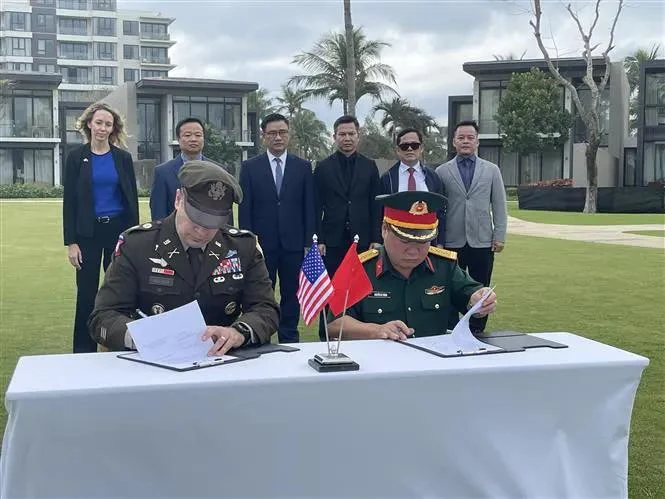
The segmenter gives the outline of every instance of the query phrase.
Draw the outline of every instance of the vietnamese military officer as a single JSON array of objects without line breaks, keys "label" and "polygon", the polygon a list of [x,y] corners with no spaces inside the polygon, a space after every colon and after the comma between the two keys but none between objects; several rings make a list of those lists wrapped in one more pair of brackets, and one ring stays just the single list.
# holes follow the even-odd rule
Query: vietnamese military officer
[{"label": "vietnamese military officer", "polygon": [[[384,205],[382,232],[384,243],[379,249],[371,249],[359,255],[365,270],[372,283],[373,292],[348,310],[345,317],[333,320],[329,325],[330,334],[336,338],[343,320],[343,339],[372,339],[381,338],[403,340],[410,336],[428,336],[445,333],[449,315],[457,310],[466,310],[479,300],[487,289],[473,279],[457,265],[455,252],[431,246],[430,242],[436,238],[438,227],[437,211],[445,205],[445,198],[439,194],[422,191],[404,191],[393,194],[377,196],[376,201]],[[477,316],[484,316],[495,310],[496,296],[492,291],[478,312]]]},{"label": "vietnamese military officer", "polygon": [[112,350],[120,350],[134,346],[125,324],[137,318],[138,311],[148,315],[159,314],[197,299],[207,326],[203,339],[212,338],[214,343],[209,355],[222,355],[230,349],[253,344],[267,343],[277,328],[279,312],[261,250],[255,234],[226,226],[234,201],[239,204],[243,194],[235,178],[218,166],[207,161],[195,160],[184,164],[178,175],[182,187],[176,193],[175,203],[176,211],[163,220],[137,226],[127,230],[120,237],[110,266],[97,296],[94,310],[89,319],[90,332],[98,343]]}]

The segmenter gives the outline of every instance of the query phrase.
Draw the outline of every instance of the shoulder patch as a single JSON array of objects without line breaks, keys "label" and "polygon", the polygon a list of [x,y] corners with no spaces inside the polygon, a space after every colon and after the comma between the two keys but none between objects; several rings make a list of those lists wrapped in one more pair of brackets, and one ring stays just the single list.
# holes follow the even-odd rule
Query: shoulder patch
[{"label": "shoulder patch", "polygon": [[370,249],[368,250],[363,252],[358,255],[359,259],[362,263],[364,263],[379,255],[379,251],[375,249]]},{"label": "shoulder patch", "polygon": [[429,253],[434,254],[438,256],[452,260],[457,260],[457,254],[456,252],[433,246],[430,246],[429,251]]}]

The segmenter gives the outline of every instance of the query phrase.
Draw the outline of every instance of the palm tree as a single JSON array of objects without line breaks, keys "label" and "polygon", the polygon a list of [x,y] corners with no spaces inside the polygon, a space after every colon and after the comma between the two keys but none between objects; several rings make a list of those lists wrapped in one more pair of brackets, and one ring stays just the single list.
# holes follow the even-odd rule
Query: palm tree
[{"label": "palm tree", "polygon": [[624,58],[624,65],[630,88],[631,95],[636,91],[639,81],[640,68],[643,62],[657,59],[659,56],[660,44],[655,43],[649,51],[645,49],[641,48],[637,50],[631,55]]},{"label": "palm tree", "polygon": [[629,130],[632,135],[636,133],[638,124],[637,121],[637,112],[639,104],[638,100],[637,89],[639,82],[640,69],[642,64],[647,61],[654,60],[659,57],[660,44],[655,43],[650,50],[642,49],[638,49],[631,55],[624,58],[624,66],[629,84],[630,90],[629,117]]},{"label": "palm tree", "polygon": [[511,52],[504,56],[505,55],[497,54],[493,54],[494,59],[497,61],[506,61],[523,60],[524,57],[527,51],[528,50],[524,50],[520,56],[518,57],[513,53]]},{"label": "palm tree", "polygon": [[260,119],[268,114],[272,113],[274,110],[272,99],[268,95],[269,93],[267,89],[263,88],[259,88],[259,89],[248,94],[248,111],[255,112],[257,117]]},{"label": "palm tree", "polygon": [[329,137],[330,135],[324,122],[318,119],[313,111],[306,109],[302,109],[291,118],[290,125],[290,137],[289,149],[295,151],[297,155],[310,160],[318,160],[328,155],[330,147]]},{"label": "palm tree", "polygon": [[414,128],[421,131],[424,135],[428,135],[431,128],[439,128],[434,118],[423,110],[410,104],[409,101],[400,97],[395,97],[390,102],[382,101],[372,108],[372,113],[381,112],[384,114],[380,124],[393,139],[401,128]]},{"label": "palm tree", "polygon": [[306,97],[303,91],[296,89],[287,85],[281,85],[281,94],[274,99],[277,102],[276,111],[284,113],[290,118],[294,117],[299,112],[303,109],[303,104],[306,99]]},{"label": "palm tree", "polygon": [[353,48],[353,29],[350,0],[344,0],[344,12],[345,34],[346,49],[347,69],[346,73],[347,81],[347,99],[348,97],[347,108],[345,114],[349,114],[355,116],[356,98],[356,88],[355,83],[356,67],[355,54]]},{"label": "palm tree", "polygon": [[[349,113],[348,98],[346,40],[344,34],[334,32],[320,39],[310,51],[297,54],[292,61],[302,67],[309,74],[292,76],[287,83],[303,90],[307,97],[326,98],[331,106],[337,101],[342,101],[344,114]],[[354,28],[353,33],[356,74],[355,80],[356,100],[359,101],[363,96],[368,95],[377,100],[389,94],[397,95],[397,91],[387,83],[397,84],[393,67],[380,62],[381,49],[390,45],[384,42],[367,39],[360,28]]]}]

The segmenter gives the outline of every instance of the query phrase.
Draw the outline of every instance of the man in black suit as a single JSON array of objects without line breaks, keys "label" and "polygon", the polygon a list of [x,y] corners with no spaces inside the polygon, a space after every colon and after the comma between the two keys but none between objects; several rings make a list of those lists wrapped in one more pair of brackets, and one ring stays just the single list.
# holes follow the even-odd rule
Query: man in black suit
[{"label": "man in black suit", "polygon": [[[359,122],[354,116],[342,116],[334,122],[334,139],[338,148],[337,152],[318,163],[314,172],[315,201],[316,205],[316,232],[318,236],[319,247],[329,274],[333,276],[357,233],[359,237],[358,251],[362,252],[381,241],[378,206],[375,202],[375,198],[379,193],[379,174],[375,161],[358,153],[357,148],[359,141]],[[325,330],[320,326],[319,333],[321,339],[325,341]]]},{"label": "man in black suit", "polygon": [[[380,194],[391,194],[404,191],[427,191],[437,193],[445,196],[445,188],[442,181],[434,171],[426,167],[421,162],[423,155],[423,136],[421,132],[413,128],[405,128],[398,133],[395,140],[395,150],[399,161],[380,177]],[[438,235],[432,243],[439,247],[443,247],[445,239],[445,206],[436,212],[439,223]]]},{"label": "man in black suit", "polygon": [[268,151],[241,163],[240,182],[244,196],[238,211],[240,228],[250,230],[256,234],[265,256],[266,265],[274,288],[279,274],[281,315],[278,333],[279,343],[299,342],[298,325],[301,310],[296,296],[301,263],[304,257],[304,250],[311,246],[314,229],[314,189],[311,163],[287,152],[289,137],[289,123],[286,117],[279,114],[269,114],[261,122],[262,137]]}]

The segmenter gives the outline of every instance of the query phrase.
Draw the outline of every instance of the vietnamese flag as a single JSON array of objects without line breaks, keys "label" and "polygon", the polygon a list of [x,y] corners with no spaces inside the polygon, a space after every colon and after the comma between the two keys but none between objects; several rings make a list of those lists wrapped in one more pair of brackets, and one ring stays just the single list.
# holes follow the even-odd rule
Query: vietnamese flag
[{"label": "vietnamese flag", "polygon": [[357,242],[353,242],[336,272],[332,280],[332,285],[334,289],[333,294],[328,303],[332,312],[336,316],[341,314],[345,308],[345,301],[347,309],[355,304],[372,292],[372,285],[370,280],[365,271],[357,253]]}]

